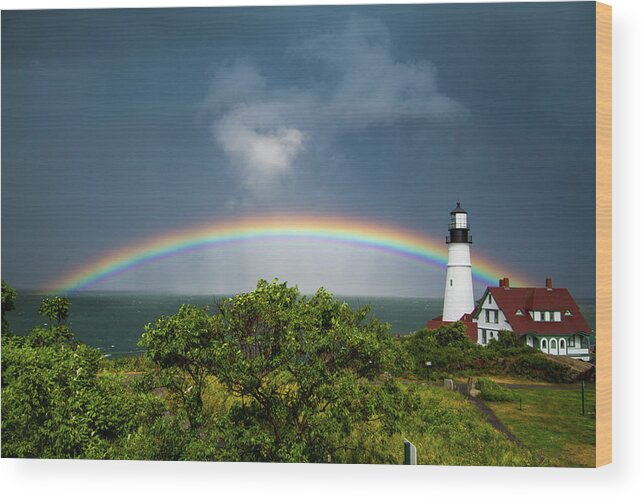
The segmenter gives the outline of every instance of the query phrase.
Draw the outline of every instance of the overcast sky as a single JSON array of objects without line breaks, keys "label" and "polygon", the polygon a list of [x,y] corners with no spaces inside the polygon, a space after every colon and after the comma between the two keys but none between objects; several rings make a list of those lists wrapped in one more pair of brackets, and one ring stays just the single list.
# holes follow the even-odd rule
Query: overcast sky
[{"label": "overcast sky", "polygon": [[[335,215],[367,218],[442,238],[446,234],[449,212],[459,198],[469,212],[474,243],[471,251],[516,270],[539,286],[547,276],[579,297],[593,296],[595,279],[594,2],[577,3],[117,10],[2,12],[2,277],[21,290],[39,288],[103,253],[172,230],[234,217],[281,213]],[[442,296],[445,270],[367,250],[304,242],[246,243],[165,260],[101,283],[97,289],[222,293],[250,289],[258,278],[282,277],[308,291],[323,285],[339,294]]]}]

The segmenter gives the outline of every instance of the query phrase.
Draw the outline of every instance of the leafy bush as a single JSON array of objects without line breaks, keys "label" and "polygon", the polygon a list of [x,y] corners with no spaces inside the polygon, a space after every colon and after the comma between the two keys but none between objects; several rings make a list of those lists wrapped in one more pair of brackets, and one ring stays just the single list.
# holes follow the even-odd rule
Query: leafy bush
[{"label": "leafy bush", "polygon": [[15,309],[15,302],[17,297],[16,292],[13,288],[11,288],[5,280],[1,280],[1,310],[2,330],[2,334],[8,333],[9,326],[6,320],[5,313]]},{"label": "leafy bush", "polygon": [[524,354],[517,357],[511,365],[510,373],[534,379],[541,379],[549,382],[558,383],[567,383],[573,381],[572,371],[570,367],[554,361],[549,358],[540,352],[536,351],[531,354]]},{"label": "leafy bush", "polygon": [[565,383],[574,381],[572,370],[568,367],[551,359],[539,351],[524,344],[510,331],[500,331],[499,339],[490,342],[486,347],[473,342],[465,334],[464,324],[457,322],[447,326],[442,326],[435,330],[424,329],[400,339],[400,344],[414,362],[412,372],[422,377],[426,375],[425,361],[432,361],[431,371],[435,377],[448,375],[509,374],[542,381]]},{"label": "leafy bush", "polygon": [[74,341],[69,328],[59,325],[48,329],[36,328],[25,336],[2,336],[2,457],[74,458],[105,458],[113,455],[112,451],[125,438],[139,427],[162,415],[164,410],[159,398],[131,391],[121,377],[107,375],[97,376],[101,355],[99,351]]},{"label": "leafy bush", "polygon": [[436,372],[454,373],[474,368],[478,359],[483,355],[482,348],[467,337],[465,333],[465,327],[460,321],[448,326],[443,326],[434,330],[423,329],[411,335],[405,336],[400,339],[402,347],[413,360],[413,371],[417,374],[422,376],[426,374],[426,361],[432,361],[431,371]]},{"label": "leafy bush", "polygon": [[480,397],[485,400],[492,401],[513,401],[517,399],[515,393],[508,389],[502,387],[488,378],[479,378],[476,383],[476,389],[480,390]]}]

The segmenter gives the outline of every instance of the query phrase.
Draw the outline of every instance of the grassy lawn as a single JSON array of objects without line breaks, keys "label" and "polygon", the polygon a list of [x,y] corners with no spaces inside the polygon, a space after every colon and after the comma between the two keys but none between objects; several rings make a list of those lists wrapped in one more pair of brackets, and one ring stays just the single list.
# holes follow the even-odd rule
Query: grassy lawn
[{"label": "grassy lawn", "polygon": [[421,390],[422,409],[415,414],[409,416],[406,423],[407,431],[406,437],[417,446],[419,464],[459,465],[526,466],[537,466],[541,464],[539,459],[528,451],[515,445],[491,426],[477,409],[460,394],[433,387],[429,387]]},{"label": "grassy lawn", "polygon": [[585,393],[585,416],[581,416],[581,400],[580,387],[576,390],[520,389],[514,390],[522,399],[522,411],[518,402],[491,402],[487,403],[509,430],[527,446],[545,456],[552,466],[595,466],[595,386],[586,384]]}]

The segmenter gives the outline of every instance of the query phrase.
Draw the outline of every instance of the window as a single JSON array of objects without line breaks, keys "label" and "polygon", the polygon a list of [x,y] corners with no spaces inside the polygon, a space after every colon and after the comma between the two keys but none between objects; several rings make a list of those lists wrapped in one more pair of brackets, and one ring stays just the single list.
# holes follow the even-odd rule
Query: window
[{"label": "window", "polygon": [[534,321],[550,322],[553,321],[561,321],[561,311],[530,311],[530,315],[531,315]]},{"label": "window", "polygon": [[560,350],[564,350],[566,348],[565,344],[565,340],[560,338],[559,345]]},{"label": "window", "polygon": [[453,285],[453,281],[451,278],[450,283],[451,288]]},{"label": "window", "polygon": [[548,349],[547,348],[547,340],[543,339],[541,342],[541,348],[544,350]]},{"label": "window", "polygon": [[487,331],[483,329],[481,330],[482,336],[482,344],[486,344],[487,342]]},{"label": "window", "polygon": [[568,346],[570,347],[574,347],[575,345],[575,336],[571,336],[568,340]]},{"label": "window", "polygon": [[551,339],[550,342],[550,348],[551,350],[555,350],[556,348],[556,341],[555,339]]},{"label": "window", "polygon": [[499,315],[498,310],[493,310],[485,309],[485,318],[487,323],[498,323],[498,319]]},{"label": "window", "polygon": [[572,314],[570,310],[565,310],[565,316],[572,316]]},{"label": "window", "polygon": [[488,295],[488,303],[491,304],[492,302],[492,297],[490,292]]},{"label": "window", "polygon": [[522,311],[519,309],[517,309],[515,313],[515,315],[519,316],[523,316],[524,315]]}]

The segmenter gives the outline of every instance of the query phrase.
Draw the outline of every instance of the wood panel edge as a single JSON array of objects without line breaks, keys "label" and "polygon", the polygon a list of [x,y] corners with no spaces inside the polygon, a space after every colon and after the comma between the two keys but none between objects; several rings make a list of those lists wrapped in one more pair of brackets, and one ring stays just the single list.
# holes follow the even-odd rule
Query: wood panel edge
[{"label": "wood panel edge", "polygon": [[612,6],[596,2],[596,467],[612,463],[612,28]]}]

